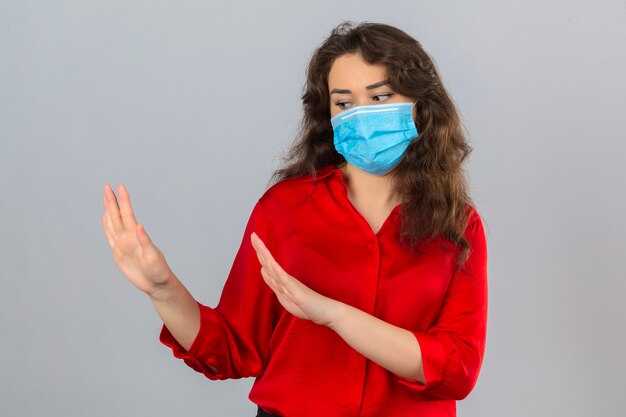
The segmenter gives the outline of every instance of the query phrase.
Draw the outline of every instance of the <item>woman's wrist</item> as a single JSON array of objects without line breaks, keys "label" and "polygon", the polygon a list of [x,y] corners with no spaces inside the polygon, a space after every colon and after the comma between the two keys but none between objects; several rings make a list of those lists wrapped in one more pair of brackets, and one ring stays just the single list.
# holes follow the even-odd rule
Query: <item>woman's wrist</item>
[{"label": "woman's wrist", "polygon": [[332,307],[329,311],[329,319],[327,327],[335,331],[337,331],[342,325],[349,313],[350,306],[348,304],[338,301],[334,300],[335,302]]},{"label": "woman's wrist", "polygon": [[147,294],[152,301],[157,302],[166,302],[176,293],[179,288],[180,282],[173,272],[170,270],[167,280],[163,283],[154,286]]}]

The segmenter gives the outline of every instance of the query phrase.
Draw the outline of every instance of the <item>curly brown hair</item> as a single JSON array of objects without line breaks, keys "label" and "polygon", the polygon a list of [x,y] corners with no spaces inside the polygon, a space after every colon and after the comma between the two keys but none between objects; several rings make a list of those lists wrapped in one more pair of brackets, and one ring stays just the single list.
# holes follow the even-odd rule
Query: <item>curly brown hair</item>
[{"label": "curly brown hair", "polygon": [[386,24],[366,22],[355,25],[350,21],[343,21],[332,30],[330,35],[313,54],[306,71],[307,77],[302,97],[304,114],[299,126],[297,137],[282,159],[284,166],[274,171],[270,179],[270,185],[285,179],[309,174],[314,178],[319,169],[330,164],[341,165],[346,159],[335,150],[333,129],[330,122],[330,98],[328,88],[328,76],[334,60],[343,54],[358,53],[370,64],[384,64],[386,77],[390,87],[398,93],[417,100],[415,122],[419,135],[411,143],[400,161],[389,173],[403,200],[400,210],[401,225],[398,236],[401,241],[418,252],[420,244],[443,236],[458,249],[454,270],[461,268],[469,256],[470,246],[464,235],[468,222],[468,216],[474,205],[469,193],[463,165],[472,150],[466,139],[459,114],[444,86],[433,61],[418,41],[400,29]]}]

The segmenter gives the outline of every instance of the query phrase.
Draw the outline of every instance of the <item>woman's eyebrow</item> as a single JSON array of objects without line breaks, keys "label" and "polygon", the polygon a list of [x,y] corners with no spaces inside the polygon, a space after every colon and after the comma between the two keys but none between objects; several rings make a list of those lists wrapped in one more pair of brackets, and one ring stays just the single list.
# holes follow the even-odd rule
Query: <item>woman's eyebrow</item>
[{"label": "woman's eyebrow", "polygon": [[[388,80],[384,80],[367,86],[366,85],[366,89],[369,90],[388,84]],[[339,89],[335,88],[331,90],[330,94],[336,93],[341,94],[351,94],[352,92],[351,90],[347,89]]]}]

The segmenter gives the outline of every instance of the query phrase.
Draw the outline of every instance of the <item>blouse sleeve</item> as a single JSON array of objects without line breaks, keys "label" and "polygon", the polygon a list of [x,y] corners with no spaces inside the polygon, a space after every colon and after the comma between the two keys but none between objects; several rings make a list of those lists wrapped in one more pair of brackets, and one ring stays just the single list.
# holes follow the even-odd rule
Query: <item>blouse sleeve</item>
[{"label": "blouse sleeve", "polygon": [[425,383],[395,375],[399,382],[414,391],[423,392],[438,398],[461,400],[467,397],[476,384],[484,355],[486,337],[488,304],[487,269],[487,245],[482,222],[477,212],[472,209],[465,235],[471,246],[470,255],[464,266],[453,276],[435,324],[425,332],[412,331],[418,342],[421,350]]},{"label": "blouse sleeve", "polygon": [[276,258],[277,246],[270,221],[261,197],[255,205],[245,227],[244,234],[227,278],[217,306],[212,308],[197,302],[202,317],[199,331],[188,351],[183,348],[163,324],[159,338],[160,342],[171,348],[174,357],[182,359],[188,366],[212,380],[232,379],[259,375],[265,370],[268,353],[269,341],[279,313],[279,303],[271,289],[264,281],[260,272],[261,266],[249,236],[254,230]]}]

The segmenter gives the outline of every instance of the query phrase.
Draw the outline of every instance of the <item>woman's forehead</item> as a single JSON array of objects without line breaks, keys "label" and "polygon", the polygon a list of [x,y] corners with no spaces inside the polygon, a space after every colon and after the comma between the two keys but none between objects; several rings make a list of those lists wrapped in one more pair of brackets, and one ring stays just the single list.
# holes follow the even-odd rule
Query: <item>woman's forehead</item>
[{"label": "woman's forehead", "polygon": [[329,72],[328,83],[330,89],[336,88],[339,89],[367,89],[376,88],[371,86],[377,83],[383,82],[385,77],[385,66],[382,64],[370,64],[366,62],[358,55],[351,54],[338,57],[333,63]]}]

